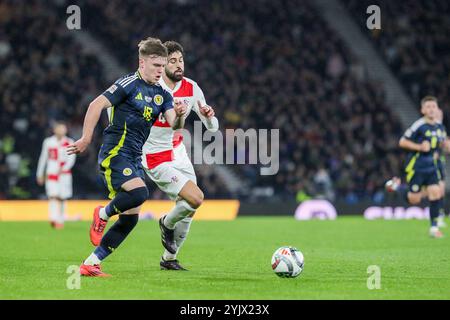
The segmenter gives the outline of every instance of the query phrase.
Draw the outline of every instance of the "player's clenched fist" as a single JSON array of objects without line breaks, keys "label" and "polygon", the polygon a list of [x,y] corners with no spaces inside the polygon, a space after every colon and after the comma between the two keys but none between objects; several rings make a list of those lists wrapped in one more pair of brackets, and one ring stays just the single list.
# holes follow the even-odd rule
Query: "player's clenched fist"
[{"label": "player's clenched fist", "polygon": [[200,102],[201,101],[197,101],[198,106],[201,114],[204,116],[208,118],[210,118],[214,117],[215,113],[213,108],[211,106],[207,105],[202,106]]},{"label": "player's clenched fist", "polygon": [[448,139],[447,139],[443,141],[441,147],[445,152],[450,153],[450,140]]},{"label": "player's clenched fist", "polygon": [[174,100],[174,110],[177,116],[182,116],[186,113],[187,109],[187,104],[179,100]]},{"label": "player's clenched fist", "polygon": [[78,154],[84,152],[89,144],[89,143],[86,139],[82,138],[72,144],[67,147],[67,154],[71,155],[72,154]]},{"label": "player's clenched fist", "polygon": [[430,142],[425,140],[425,142],[424,140],[421,144],[421,152],[428,152],[432,149],[431,148]]}]

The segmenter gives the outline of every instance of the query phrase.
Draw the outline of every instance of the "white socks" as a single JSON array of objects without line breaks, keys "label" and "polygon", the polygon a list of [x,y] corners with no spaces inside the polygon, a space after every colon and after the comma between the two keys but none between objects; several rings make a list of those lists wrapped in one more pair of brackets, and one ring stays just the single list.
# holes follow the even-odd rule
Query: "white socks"
[{"label": "white socks", "polygon": [[55,199],[49,199],[49,217],[52,222],[57,222],[59,214],[59,201]]},{"label": "white socks", "polygon": [[92,253],[84,262],[85,265],[97,265],[101,263],[101,260],[94,254],[96,253]]},{"label": "white socks", "polygon": [[172,254],[166,250],[164,251],[163,255],[163,259],[167,261],[168,260],[175,260],[180,248],[184,242],[190,229],[191,224],[193,219],[192,217],[186,217],[178,222],[175,227],[174,236],[175,241],[177,245],[177,252],[176,254]]},{"label": "white socks", "polygon": [[106,214],[106,211],[104,207],[102,207],[101,209],[100,207],[99,213],[99,217],[103,220],[108,221],[110,217]]},{"label": "white socks", "polygon": [[180,200],[182,201],[177,201],[175,206],[172,209],[166,216],[164,220],[164,225],[168,228],[173,230],[174,229],[177,222],[188,216],[194,212],[195,212],[195,208],[194,210],[185,200]]},{"label": "white socks", "polygon": [[63,224],[65,220],[66,214],[66,202],[65,200],[61,200],[60,203],[60,212],[59,219],[58,223]]},{"label": "white socks", "polygon": [[63,224],[65,219],[64,220],[65,208],[65,201],[61,201],[56,199],[49,199],[49,215],[50,221],[60,224]]}]

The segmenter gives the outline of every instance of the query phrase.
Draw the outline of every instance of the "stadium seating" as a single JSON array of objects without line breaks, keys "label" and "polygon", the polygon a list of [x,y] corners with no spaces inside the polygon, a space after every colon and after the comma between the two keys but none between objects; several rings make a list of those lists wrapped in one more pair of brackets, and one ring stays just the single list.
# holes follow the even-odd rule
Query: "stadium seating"
[{"label": "stadium seating", "polygon": [[[249,192],[229,194],[217,176],[199,172],[199,182],[208,198],[234,197],[252,198],[258,188],[270,188],[270,199],[295,199],[296,195],[342,199],[351,203],[370,198],[379,199],[385,181],[392,173],[400,170],[402,158],[396,142],[403,131],[398,120],[386,104],[381,84],[368,81],[363,67],[340,40],[327,26],[307,1],[289,1],[280,6],[277,2],[262,0],[257,7],[252,1],[126,1],[112,0],[105,3],[87,0],[79,2],[83,15],[83,27],[104,43],[127,69],[134,70],[137,66],[135,55],[138,41],[147,36],[155,36],[165,40],[174,39],[183,44],[186,51],[186,75],[196,80],[204,91],[208,102],[215,107],[222,129],[231,128],[255,128],[280,129],[280,172],[274,176],[259,176],[259,166],[237,165],[232,167],[240,178],[250,184]],[[15,148],[30,159],[30,169],[34,170],[39,147],[50,119],[60,116],[69,120],[74,132],[79,132],[87,101],[107,86],[95,57],[79,54],[81,49],[63,33],[52,35],[37,35],[37,28],[24,28],[25,21],[17,17],[8,23],[10,29],[22,30],[8,41],[10,45],[31,42],[26,48],[26,55],[0,58],[0,67],[12,59],[27,61],[40,85],[35,87],[30,79],[27,95],[15,94],[18,87],[11,86],[5,99],[12,117],[20,119],[26,114],[32,114],[26,135],[33,147],[29,147],[29,142]],[[81,174],[75,180],[75,197],[94,197],[98,190],[80,190],[90,178]],[[32,61],[48,61],[58,65],[56,71],[40,70]],[[95,165],[95,151],[77,165],[85,168]],[[29,10],[28,16],[41,24],[39,5],[36,0],[34,10]],[[54,49],[49,52],[42,52],[40,43],[54,41]],[[34,178],[30,178],[24,190],[33,190]],[[91,149],[96,150],[101,139],[98,135]],[[20,132],[13,130],[16,141],[21,141]],[[9,79],[2,73],[0,80],[3,84]],[[66,75],[67,82],[55,81]],[[160,193],[154,192],[154,198],[164,197]],[[33,103],[29,104],[25,96],[32,97]],[[20,71],[25,79],[27,68]],[[57,21],[49,19],[50,27]],[[8,122],[0,130],[13,124]]]},{"label": "stadium seating", "polygon": [[[444,110],[444,114],[448,114],[450,110],[448,89],[450,84],[450,44],[446,36],[450,31],[450,22],[447,17],[450,13],[450,2],[443,0],[428,1],[424,0],[394,1],[385,0],[376,2],[380,7],[382,15],[382,30],[372,32],[366,29],[363,30],[372,40],[381,54],[402,83],[407,91],[417,104],[426,95],[432,94],[438,97],[440,105]],[[343,2],[356,19],[360,22],[360,26],[365,26],[365,11],[368,5],[373,4],[373,1],[365,0],[344,0]],[[445,122],[447,129],[450,124],[450,119],[445,116]]]},{"label": "stadium seating", "polygon": [[309,195],[346,199],[356,201],[379,194],[386,178],[393,172],[397,172],[401,165],[396,144],[401,132],[399,122],[386,106],[381,85],[366,80],[363,68],[314,11],[307,1],[289,1],[280,6],[272,1],[263,1],[256,7],[252,1],[226,2],[195,1],[171,6],[169,11],[165,10],[167,3],[163,1],[149,2],[131,1],[126,3],[110,0],[106,6],[93,1],[85,1],[87,12],[96,16],[87,27],[108,45],[121,61],[127,62],[129,68],[136,68],[136,60],[131,58],[142,36],[153,35],[165,40],[174,39],[185,45],[187,73],[201,85],[209,102],[216,107],[222,128],[279,128],[282,145],[280,150],[281,170],[277,176],[259,176],[259,166],[235,166],[235,170],[254,187],[268,187],[274,189],[275,198],[293,199],[303,187]]},{"label": "stadium seating", "polygon": [[[2,1],[0,20],[2,27],[0,31],[0,85],[2,89],[2,115],[0,119],[0,198],[35,198],[44,193],[43,188],[37,187],[35,173],[43,139],[52,133],[52,125],[55,120],[63,120],[67,122],[71,134],[80,136],[84,115],[88,102],[105,87],[103,72],[96,57],[85,53],[79,45],[75,43],[65,27],[65,11],[59,12],[49,4],[36,0],[26,2]],[[95,160],[100,140],[98,135],[86,157],[80,157],[74,170],[77,196],[86,196],[91,192],[99,192],[94,182],[89,184],[95,165]]]}]

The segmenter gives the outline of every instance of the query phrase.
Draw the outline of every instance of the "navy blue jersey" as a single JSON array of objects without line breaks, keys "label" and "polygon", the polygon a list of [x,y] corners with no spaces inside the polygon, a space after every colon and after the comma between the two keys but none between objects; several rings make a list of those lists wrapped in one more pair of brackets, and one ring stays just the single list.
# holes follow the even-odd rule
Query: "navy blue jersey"
[{"label": "navy blue jersey", "polygon": [[440,156],[441,148],[441,143],[446,139],[446,131],[444,126],[438,123],[432,124],[426,122],[425,118],[421,118],[414,123],[410,128],[408,128],[403,137],[416,143],[420,144],[424,141],[429,141],[431,148],[429,152],[409,152],[407,160],[406,171],[411,172],[415,171],[420,172],[429,172],[437,170],[438,161]]},{"label": "navy blue jersey", "polygon": [[[439,157],[437,161],[437,166],[439,170],[439,176],[440,180],[445,180],[446,174],[445,175],[446,157],[444,152],[441,147],[439,150]],[[444,134],[444,140],[445,140],[447,136],[446,131]]]},{"label": "navy blue jersey", "polygon": [[103,133],[104,140],[102,150],[116,154],[120,154],[129,158],[135,159],[141,156],[142,152],[142,148],[149,135],[151,127],[160,114],[173,107],[173,99],[170,93],[163,89],[158,83],[151,85],[144,81],[137,70],[137,72],[127,75],[119,79],[108,89],[102,94],[112,103],[112,108],[108,109],[110,123]]}]

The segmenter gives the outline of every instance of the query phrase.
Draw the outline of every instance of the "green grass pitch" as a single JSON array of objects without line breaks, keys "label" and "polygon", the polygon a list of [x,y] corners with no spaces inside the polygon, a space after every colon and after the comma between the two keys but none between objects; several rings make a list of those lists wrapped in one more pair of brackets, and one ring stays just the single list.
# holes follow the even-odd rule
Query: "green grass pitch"
[{"label": "green grass pitch", "polygon": [[[68,222],[64,230],[52,230],[46,222],[0,222],[0,299],[185,299],[189,300],[208,299],[430,299],[450,299],[450,229],[443,229],[447,236],[442,239],[432,239],[428,237],[428,222],[415,220],[401,221],[367,221],[360,217],[340,217],[335,221],[297,221],[288,217],[244,217],[228,222],[194,221],[188,238],[179,256],[180,260],[190,272],[159,271],[159,260],[162,249],[157,221],[141,221],[126,241],[103,264],[104,271],[113,274],[112,278],[81,278],[81,289],[68,289],[66,283],[70,274],[65,272],[70,265],[79,265],[93,250],[88,238],[89,222]],[[273,252],[282,245],[292,245],[301,250],[305,257],[305,269],[299,277],[292,279],[278,278],[271,269],[270,261]],[[379,266],[381,273],[381,289],[368,290],[367,286],[369,265]]]}]

